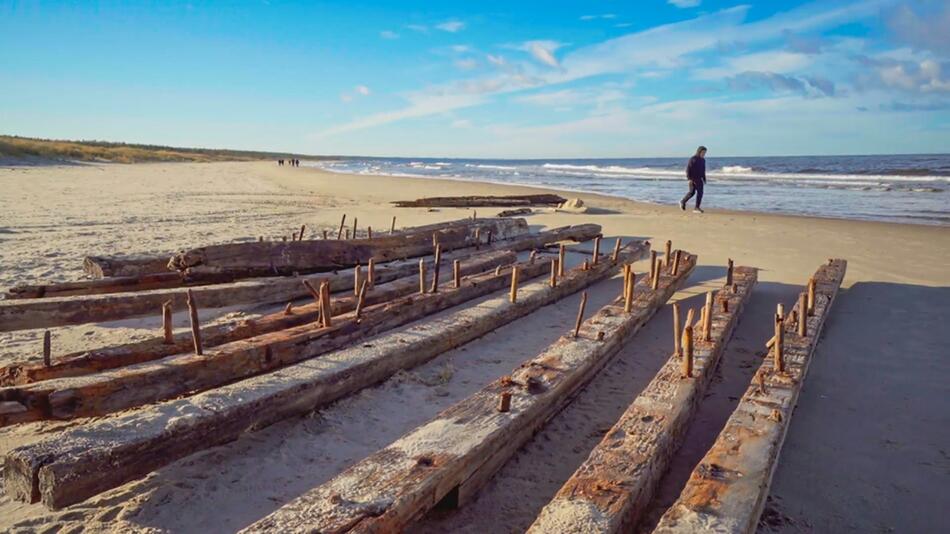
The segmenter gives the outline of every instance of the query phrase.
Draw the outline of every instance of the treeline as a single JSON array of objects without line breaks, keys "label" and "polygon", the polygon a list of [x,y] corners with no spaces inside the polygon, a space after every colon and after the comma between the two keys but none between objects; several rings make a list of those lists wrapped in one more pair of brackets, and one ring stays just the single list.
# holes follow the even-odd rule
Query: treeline
[{"label": "treeline", "polygon": [[201,162],[224,161],[244,161],[289,158],[322,159],[321,157],[287,153],[196,148],[185,148],[156,145],[134,144],[92,140],[67,141],[0,135],[0,158],[29,161],[39,159],[96,162],[131,163],[146,162]]}]

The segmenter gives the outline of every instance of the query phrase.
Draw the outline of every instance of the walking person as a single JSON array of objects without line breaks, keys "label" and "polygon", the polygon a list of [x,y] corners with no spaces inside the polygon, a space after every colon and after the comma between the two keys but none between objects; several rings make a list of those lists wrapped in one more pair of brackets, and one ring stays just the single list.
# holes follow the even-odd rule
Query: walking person
[{"label": "walking person", "polygon": [[686,173],[689,184],[689,188],[688,192],[681,200],[679,204],[681,209],[685,211],[687,202],[695,195],[696,199],[694,213],[703,213],[701,206],[703,195],[704,186],[706,182],[705,161],[705,157],[707,150],[705,146],[699,146],[694,154],[689,160],[686,169]]}]

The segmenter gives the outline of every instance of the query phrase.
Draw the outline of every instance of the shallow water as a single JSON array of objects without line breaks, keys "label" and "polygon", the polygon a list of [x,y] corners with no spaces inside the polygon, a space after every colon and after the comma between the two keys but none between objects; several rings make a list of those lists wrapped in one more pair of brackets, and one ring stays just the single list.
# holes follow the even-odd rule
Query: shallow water
[{"label": "shallow water", "polygon": [[[885,156],[707,157],[708,182],[705,193],[704,207],[950,226],[950,155],[893,155]],[[499,160],[404,158],[350,158],[303,163],[337,172],[460,179],[547,187],[571,191],[593,192],[649,202],[675,204],[686,191],[685,158],[576,159],[568,160]]]}]

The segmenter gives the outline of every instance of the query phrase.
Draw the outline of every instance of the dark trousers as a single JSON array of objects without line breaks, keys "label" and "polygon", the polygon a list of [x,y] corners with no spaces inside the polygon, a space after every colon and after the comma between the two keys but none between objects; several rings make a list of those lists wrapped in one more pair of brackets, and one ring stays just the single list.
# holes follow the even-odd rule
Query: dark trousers
[{"label": "dark trousers", "polygon": [[703,196],[703,187],[704,187],[702,182],[694,182],[691,180],[689,180],[689,188],[688,192],[680,202],[685,205],[694,195],[696,195],[696,199],[695,208],[700,209]]}]

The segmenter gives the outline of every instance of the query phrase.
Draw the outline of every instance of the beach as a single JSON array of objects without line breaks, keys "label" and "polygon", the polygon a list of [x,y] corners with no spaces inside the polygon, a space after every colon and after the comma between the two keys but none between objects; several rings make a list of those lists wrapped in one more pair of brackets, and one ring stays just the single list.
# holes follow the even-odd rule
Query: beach
[{"label": "beach", "polygon": [[[776,302],[790,307],[817,266],[834,257],[848,260],[848,272],[818,348],[785,442],[760,532],[938,532],[950,527],[942,507],[950,459],[950,361],[946,359],[950,333],[943,323],[950,314],[950,227],[718,210],[715,183],[709,184],[701,216],[677,207],[585,193],[559,194],[579,198],[590,208],[583,214],[540,208],[526,219],[533,229],[588,223],[601,224],[607,245],[616,237],[646,239],[660,252],[664,242],[699,255],[698,266],[687,286],[672,299],[698,307],[707,290],[723,283],[726,261],[759,268],[759,282],[700,409],[648,515],[653,522],[676,497],[687,476],[718,434],[764,355]],[[454,180],[333,173],[313,168],[278,167],[275,162],[48,165],[0,168],[0,287],[80,279],[83,255],[164,253],[201,245],[289,237],[304,224],[308,235],[335,234],[345,213],[347,224],[386,232],[394,215],[401,228],[472,216],[471,208],[394,208],[389,202],[431,196],[538,193],[544,189]],[[535,355],[571,328],[579,298],[576,294],[464,346],[302,418],[288,420],[176,462],[147,476],[56,513],[0,497],[0,530],[51,531],[81,526],[90,531],[231,532],[250,524],[386,445]],[[522,532],[665,361],[673,348],[670,311],[664,308],[578,397],[510,460],[470,505],[454,512],[432,512],[415,526],[419,532]],[[158,309],[154,317],[53,328],[53,355],[154,336],[161,324]],[[0,333],[0,363],[39,358],[42,330]],[[1,453],[76,422],[43,422],[0,428]],[[229,322],[273,311],[276,307],[202,310],[202,322]],[[592,287],[587,310],[595,310],[619,294],[619,277]],[[494,216],[501,208],[477,208],[478,217]],[[178,313],[175,327],[185,331],[188,318]],[[634,267],[644,273],[646,261]]]}]

